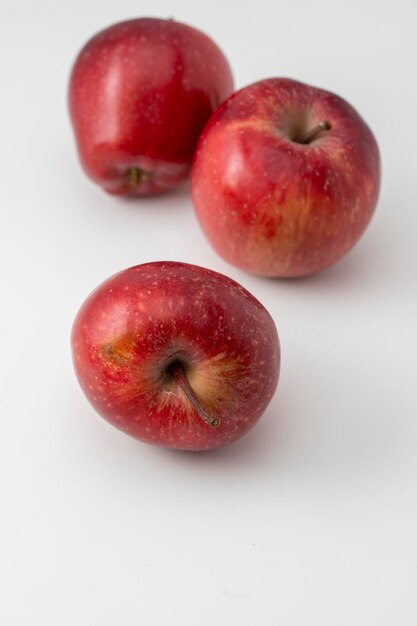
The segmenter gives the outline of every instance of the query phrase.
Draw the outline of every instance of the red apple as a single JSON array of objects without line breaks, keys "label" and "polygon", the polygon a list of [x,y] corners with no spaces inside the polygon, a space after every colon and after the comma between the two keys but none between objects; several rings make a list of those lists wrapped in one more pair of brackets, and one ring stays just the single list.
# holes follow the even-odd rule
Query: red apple
[{"label": "red apple", "polygon": [[69,91],[69,106],[81,163],[88,176],[111,194],[138,195],[158,192],[174,187],[187,176],[198,137],[204,125],[213,111],[233,91],[233,79],[227,60],[214,42],[202,32],[173,20],[142,18],[119,23],[100,32],[87,43],[77,57],[71,75]]},{"label": "red apple", "polygon": [[345,101],[336,95],[289,79],[278,78],[260,81],[235,93],[214,113],[200,138],[192,170],[192,193],[197,216],[210,242],[222,257],[236,266],[259,275],[282,277],[296,277],[314,273],[333,264],[349,251],[362,234],[371,218],[377,201],[380,183],[380,162],[378,148],[373,134],[358,113]]},{"label": "red apple", "polygon": [[276,388],[279,373],[280,349],[275,324],[265,308],[246,290],[230,278],[201,267],[176,262],[157,262],[137,266],[118,273],[99,286],[86,300],[76,318],[72,334],[72,345],[75,370],[84,393],[101,416],[123,431],[147,443],[187,450],[204,450],[227,445],[246,433],[262,415]]}]

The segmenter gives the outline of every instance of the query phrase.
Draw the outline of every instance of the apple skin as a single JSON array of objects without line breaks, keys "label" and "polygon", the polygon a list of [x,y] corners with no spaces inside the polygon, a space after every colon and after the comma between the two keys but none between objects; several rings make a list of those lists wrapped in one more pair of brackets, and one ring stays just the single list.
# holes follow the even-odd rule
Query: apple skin
[{"label": "apple skin", "polygon": [[100,32],[88,41],[77,57],[71,73],[69,91],[69,108],[81,163],[87,175],[109,193],[123,195],[137,195],[157,193],[174,187],[187,177],[196,143],[203,127],[214,110],[233,90],[233,78],[227,61],[220,49],[208,36],[189,26],[170,20],[147,18],[139,18],[116,24]]},{"label": "apple skin", "polygon": [[[230,278],[202,267],[174,262],[156,262],[136,266],[114,275],[95,289],[83,304],[75,320],[71,339],[75,371],[85,395],[100,415],[118,428],[141,441],[170,448],[198,451],[225,446],[245,434],[262,415],[273,395],[278,381],[280,361],[280,346],[274,321],[264,307],[246,290]],[[172,362],[180,362],[190,385],[202,406],[221,423],[216,428],[204,422],[169,371]]]},{"label": "apple skin", "polygon": [[[200,137],[192,169],[192,192],[195,209],[203,230],[216,251],[231,264],[255,274],[274,277],[296,277],[310,275],[335,263],[351,249],[365,230],[376,206],[380,183],[380,161],[378,147],[372,132],[354,109],[337,95],[286,78],[271,78],[252,84],[229,97],[212,116]],[[308,144],[299,143],[312,129],[326,120],[332,127],[321,132]]]}]

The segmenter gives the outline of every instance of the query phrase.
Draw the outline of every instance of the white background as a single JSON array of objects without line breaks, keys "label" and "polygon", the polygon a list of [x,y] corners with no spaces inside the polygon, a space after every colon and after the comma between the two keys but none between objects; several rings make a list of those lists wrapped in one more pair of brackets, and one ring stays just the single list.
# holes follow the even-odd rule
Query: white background
[{"label": "white background", "polygon": [[[238,2],[103,0],[62,2],[0,0],[0,129],[1,285],[0,430],[1,496],[0,621],[1,625],[82,626],[182,625],[297,626],[415,626],[417,622],[417,412],[416,391],[417,245],[416,169],[417,165],[416,0],[338,2],[242,0]],[[162,198],[131,202],[107,196],[85,178],[78,164],[66,108],[67,76],[78,49],[94,32],[116,21],[140,15],[172,16],[207,31],[219,43],[230,60],[239,87],[263,77],[285,75],[337,92],[353,104],[370,124],[380,144],[383,163],[382,193],[375,217],[365,237],[343,261],[314,278],[292,281],[262,280],[230,267],[212,251],[196,223],[187,187]],[[234,277],[263,302],[276,320],[282,343],[282,374],[277,394],[257,428],[230,448],[207,454],[185,454],[149,447],[123,435],[98,417],[84,399],[73,374],[69,346],[70,326],[81,302],[98,283],[116,271],[138,263],[164,259],[198,263]]]}]

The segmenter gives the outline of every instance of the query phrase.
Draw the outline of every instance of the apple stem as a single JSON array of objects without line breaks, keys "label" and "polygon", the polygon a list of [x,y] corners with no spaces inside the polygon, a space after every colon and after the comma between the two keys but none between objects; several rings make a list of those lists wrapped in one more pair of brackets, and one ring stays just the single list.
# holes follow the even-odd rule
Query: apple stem
[{"label": "apple stem", "polygon": [[303,144],[309,144],[320,134],[324,131],[329,131],[332,127],[331,123],[327,120],[323,121],[316,126],[310,130],[303,136],[297,138],[297,142]]},{"label": "apple stem", "polygon": [[222,421],[218,418],[216,418],[209,414],[200,403],[189,383],[182,365],[179,361],[176,361],[169,366],[168,370],[188,399],[196,411],[206,424],[214,428],[218,427]]},{"label": "apple stem", "polygon": [[148,181],[150,177],[149,173],[142,169],[137,167],[132,167],[127,170],[126,177],[127,183],[131,186],[137,186],[144,182]]}]

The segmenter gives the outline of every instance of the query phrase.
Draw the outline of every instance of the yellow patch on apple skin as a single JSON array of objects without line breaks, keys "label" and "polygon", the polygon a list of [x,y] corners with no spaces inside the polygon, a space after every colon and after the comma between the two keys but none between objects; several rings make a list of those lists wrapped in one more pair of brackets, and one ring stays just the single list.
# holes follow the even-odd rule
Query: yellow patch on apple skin
[{"label": "yellow patch on apple skin", "polygon": [[312,207],[312,195],[313,181],[311,177],[310,178],[308,187],[305,191],[303,198],[299,198],[298,203],[299,208],[298,213],[296,217],[297,223],[297,243],[303,241],[305,228],[310,218],[311,211]]},{"label": "yellow patch on apple skin", "polygon": [[[278,260],[282,271],[289,270],[294,262],[294,257],[303,245],[306,230],[312,218],[312,192],[311,185],[306,194],[299,196],[296,192],[288,205],[283,208],[273,197],[259,209],[257,220],[251,226],[244,247],[244,256],[248,266],[259,267],[274,267]],[[326,225],[321,219],[319,223],[315,224],[316,232],[321,231]],[[261,246],[259,242],[264,242]],[[241,254],[242,247],[239,248]]]},{"label": "yellow patch on apple skin", "polygon": [[122,404],[147,395],[147,386],[149,375],[149,365],[147,361],[138,361],[136,352],[137,346],[137,341],[133,335],[126,334],[121,336],[116,339],[109,339],[102,344],[99,356],[106,368],[108,373],[108,378],[107,385],[111,387],[113,396]]},{"label": "yellow patch on apple skin", "polygon": [[352,225],[355,221],[357,216],[360,211],[361,207],[361,200],[362,199],[358,198],[352,208],[350,214],[350,222]]},{"label": "yellow patch on apple skin", "polygon": [[215,356],[196,364],[187,374],[190,385],[198,398],[207,410],[215,411],[220,405],[224,408],[231,408],[234,403],[233,398],[236,398],[236,386],[245,384],[245,380],[247,375],[247,368],[243,365],[240,357],[231,357],[222,352]]},{"label": "yellow patch on apple skin", "polygon": [[[198,400],[206,410],[216,418],[220,411],[223,416],[226,411],[233,411],[236,399],[236,387],[245,384],[245,375],[247,368],[242,365],[240,358],[230,358],[223,352],[215,356],[189,365],[186,369],[186,376]],[[190,430],[197,419],[195,410],[186,396],[173,380],[169,385],[161,389],[157,397],[156,412],[160,413],[169,408],[178,411],[187,422],[187,426]]]},{"label": "yellow patch on apple skin", "polygon": [[105,362],[108,365],[115,367],[119,367],[125,365],[131,361],[132,361],[134,349],[136,344],[134,338],[128,335],[124,335],[115,341],[108,341],[103,344],[101,350],[101,357]]},{"label": "yellow patch on apple skin", "polygon": [[233,133],[239,132],[243,132],[248,129],[254,130],[252,129],[258,130],[262,132],[266,131],[272,134],[276,134],[277,130],[272,121],[272,120],[260,118],[261,117],[255,117],[247,119],[238,119],[228,123],[228,132]]}]

